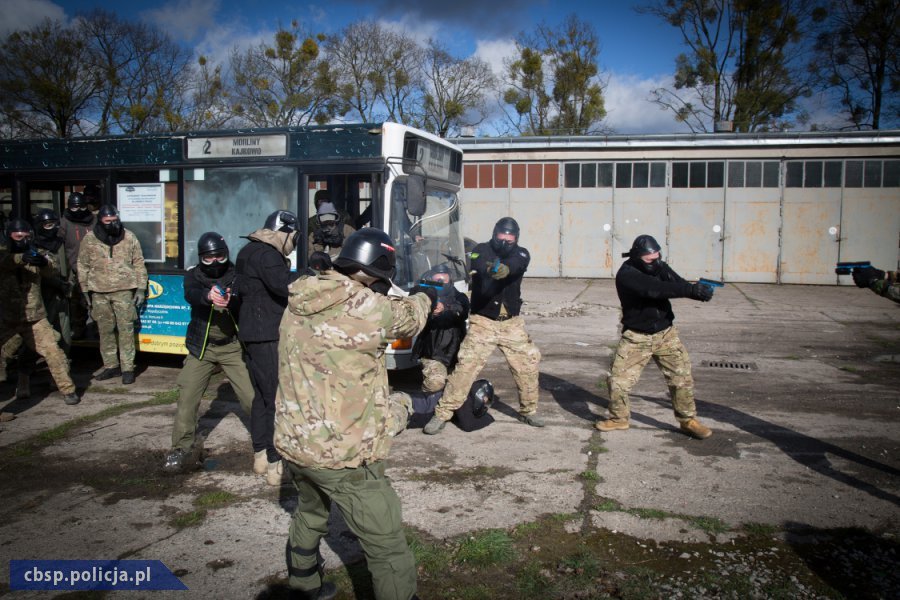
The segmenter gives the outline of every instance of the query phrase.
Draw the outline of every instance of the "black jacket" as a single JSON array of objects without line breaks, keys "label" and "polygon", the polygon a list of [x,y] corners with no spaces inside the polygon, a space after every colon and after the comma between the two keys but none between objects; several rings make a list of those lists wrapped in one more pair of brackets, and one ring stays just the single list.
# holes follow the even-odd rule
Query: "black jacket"
[{"label": "black jacket", "polygon": [[674,315],[669,298],[690,297],[692,284],[682,278],[664,262],[660,263],[659,269],[651,276],[633,265],[630,258],[619,269],[616,276],[616,287],[622,308],[622,319],[623,331],[628,330],[649,334],[657,333],[671,326],[674,320]]},{"label": "black jacket", "polygon": [[[508,256],[499,258],[488,243],[480,243],[471,252],[471,265],[473,270],[471,312],[494,320],[500,315],[501,303],[506,306],[507,313],[511,316],[519,316],[521,307],[521,282],[530,262],[530,256],[527,250],[517,245]],[[499,280],[492,279],[491,274],[497,258],[510,269],[508,276]]]},{"label": "black jacket", "polygon": [[268,243],[252,240],[239,251],[236,261],[236,279],[235,286],[241,301],[239,320],[241,327],[238,338],[245,342],[257,342],[274,341],[279,339],[279,326],[288,301],[288,287],[299,275],[290,271],[290,261],[279,251]]},{"label": "black jacket", "polygon": [[444,310],[438,315],[431,315],[425,327],[418,337],[414,349],[414,355],[418,358],[425,358],[439,361],[449,369],[455,365],[458,351],[466,331],[466,322],[469,312],[469,301],[465,294],[461,293],[450,285],[448,291],[439,294],[438,302],[444,303]]},{"label": "black jacket", "polygon": [[[213,312],[212,305],[208,298],[209,290],[216,282],[224,289],[231,287],[234,276],[234,266],[229,264],[227,271],[222,277],[211,281],[201,273],[198,267],[188,270],[184,278],[184,297],[191,307],[191,316],[187,329],[185,344],[189,352],[198,359],[202,359],[208,340],[208,332]],[[239,310],[240,302],[239,297],[233,294],[226,311],[228,315],[233,321],[237,330],[237,320],[235,316]]]}]

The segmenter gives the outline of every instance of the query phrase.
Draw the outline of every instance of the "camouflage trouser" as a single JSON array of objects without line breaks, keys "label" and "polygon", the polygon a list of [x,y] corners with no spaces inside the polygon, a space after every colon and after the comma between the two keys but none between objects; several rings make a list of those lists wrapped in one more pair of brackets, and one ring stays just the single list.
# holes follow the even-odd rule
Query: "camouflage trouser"
[{"label": "camouflage trouser", "polygon": [[670,393],[676,419],[681,423],[695,417],[696,411],[694,400],[690,358],[678,335],[677,328],[673,326],[654,334],[644,334],[631,331],[624,331],[617,348],[608,382],[610,393],[609,411],[613,420],[628,420],[630,415],[628,394],[637,382],[646,365],[652,357],[662,371]]},{"label": "camouflage trouser", "polygon": [[69,374],[69,364],[66,356],[59,346],[59,335],[45,318],[34,322],[3,322],[0,326],[0,346],[5,344],[16,335],[20,335],[26,346],[35,351],[44,358],[53,379],[60,392],[65,395],[75,392],[75,386]]},{"label": "camouflage trouser", "polygon": [[328,532],[328,522],[332,501],[336,504],[348,527],[359,539],[371,575],[375,599],[380,600],[408,600],[416,594],[416,571],[415,560],[407,544],[402,524],[400,500],[384,473],[384,462],[380,461],[361,467],[331,470],[302,467],[288,461],[284,462],[298,492],[298,503],[290,524],[287,551],[289,585],[292,589],[313,590],[321,586],[319,542]]},{"label": "camouflage trouser", "polygon": [[439,361],[425,358],[421,358],[423,380],[422,391],[428,394],[436,392],[444,389],[448,376],[448,371],[446,366]]},{"label": "camouflage trouser", "polygon": [[453,412],[463,404],[473,383],[493,351],[497,346],[505,356],[517,386],[520,406],[519,411],[523,416],[536,413],[539,393],[538,380],[539,376],[538,365],[542,355],[525,330],[524,320],[520,315],[504,321],[495,321],[479,315],[471,315],[469,328],[458,353],[457,364],[447,380],[443,396],[435,410],[435,415],[446,421],[451,419]]},{"label": "camouflage trouser", "polygon": [[92,306],[91,316],[98,325],[100,352],[105,368],[114,368],[120,366],[123,372],[134,371],[135,348],[134,323],[136,319],[136,310],[133,303],[134,295],[133,289],[107,293],[91,292]]},{"label": "camouflage trouser", "polygon": [[172,447],[189,452],[194,443],[200,404],[216,366],[220,366],[228,379],[246,415],[250,416],[255,392],[242,356],[243,352],[239,342],[218,346],[207,346],[201,360],[188,353],[182,369],[177,378],[176,382],[179,387],[179,395],[172,435]]}]

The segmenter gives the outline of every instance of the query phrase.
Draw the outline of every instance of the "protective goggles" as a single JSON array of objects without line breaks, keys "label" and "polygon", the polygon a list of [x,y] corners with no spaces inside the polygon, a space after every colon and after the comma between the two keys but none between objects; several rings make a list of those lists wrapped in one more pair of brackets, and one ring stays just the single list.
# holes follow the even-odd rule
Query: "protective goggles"
[{"label": "protective goggles", "polygon": [[221,264],[227,262],[228,258],[227,253],[208,253],[200,256],[201,262],[206,265],[212,265],[215,263]]},{"label": "protective goggles", "polygon": [[58,225],[58,221],[54,220],[49,220],[42,223],[41,227],[46,230],[50,230],[56,228]]},{"label": "protective goggles", "polygon": [[67,209],[73,212],[79,212],[86,211],[90,208],[86,206],[72,206]]}]

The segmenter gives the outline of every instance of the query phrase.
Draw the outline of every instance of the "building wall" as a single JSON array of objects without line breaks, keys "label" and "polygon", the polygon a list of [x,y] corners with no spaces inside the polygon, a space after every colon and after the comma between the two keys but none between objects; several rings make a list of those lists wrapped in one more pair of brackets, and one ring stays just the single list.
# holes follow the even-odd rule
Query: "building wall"
[{"label": "building wall", "polygon": [[834,262],[868,260],[881,269],[897,269],[900,243],[900,154],[895,146],[856,157],[844,149],[805,151],[805,159],[793,159],[788,151],[742,156],[740,149],[717,154],[715,159],[703,158],[702,152],[645,152],[632,160],[603,160],[601,152],[571,152],[559,157],[546,150],[494,150],[488,154],[471,153],[464,147],[463,231],[476,242],[489,239],[495,220],[508,215],[518,219],[522,230],[521,243],[533,254],[529,276],[612,278],[635,236],[650,233],[663,245],[664,258],[685,278],[705,277],[737,282],[769,282],[815,284],[850,284],[850,277],[834,275]]}]

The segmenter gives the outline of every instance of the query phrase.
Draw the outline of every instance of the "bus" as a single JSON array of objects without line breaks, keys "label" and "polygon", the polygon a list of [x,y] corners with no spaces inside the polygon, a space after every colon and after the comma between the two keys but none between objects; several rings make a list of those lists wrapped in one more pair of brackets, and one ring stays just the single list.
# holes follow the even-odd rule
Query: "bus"
[{"label": "bus", "polygon": [[[396,285],[408,292],[427,271],[442,264],[449,268],[456,288],[466,291],[468,279],[464,241],[460,225],[461,149],[426,132],[395,123],[379,123],[234,130],[0,142],[0,217],[28,219],[46,207],[62,214],[70,192],[96,189],[97,204],[116,204],[123,222],[140,240],[150,278],[148,300],[141,312],[137,341],[141,351],[185,354],[184,337],[190,313],[183,297],[183,273],[198,261],[196,243],[203,232],[218,231],[228,242],[232,260],[247,241],[245,236],[262,227],[267,216],[280,208],[297,213],[303,235],[291,260],[293,269],[306,269],[308,260],[307,235],[316,212],[312,200],[317,190],[328,190],[329,199],[354,227],[371,226],[387,232],[394,241],[397,254]],[[397,340],[387,353],[390,369],[413,367],[412,340]]]}]

